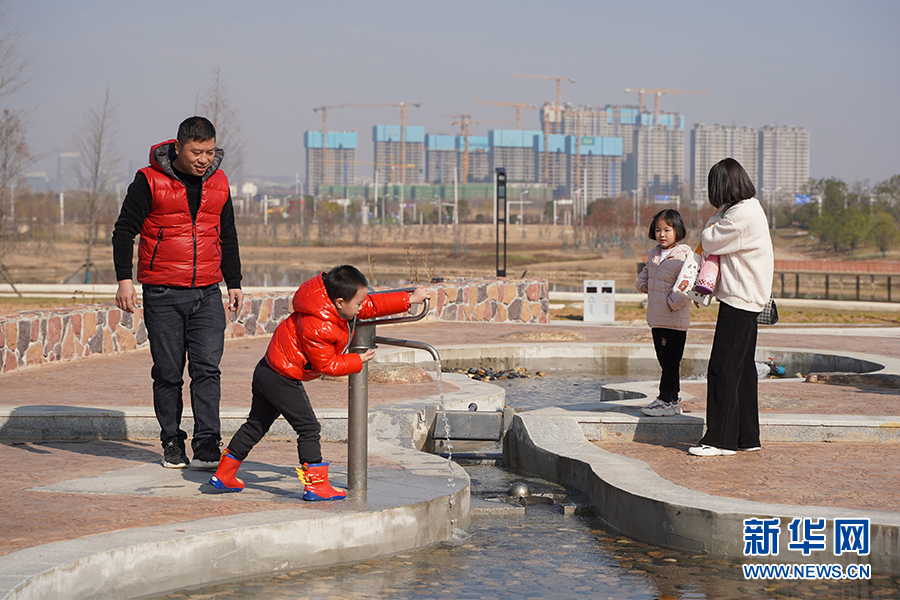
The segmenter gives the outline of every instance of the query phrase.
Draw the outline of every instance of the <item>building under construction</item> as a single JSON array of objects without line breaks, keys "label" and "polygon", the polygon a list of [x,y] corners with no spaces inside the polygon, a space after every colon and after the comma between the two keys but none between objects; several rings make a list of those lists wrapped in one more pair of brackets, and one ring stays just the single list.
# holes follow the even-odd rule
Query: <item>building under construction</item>
[{"label": "building under construction", "polygon": [[457,170],[459,166],[459,152],[457,148],[457,140],[458,136],[442,134],[426,134],[425,139],[426,167],[425,181],[431,184],[454,184],[454,179],[459,177]]},{"label": "building under construction", "polygon": [[534,146],[537,176],[536,181],[540,181],[550,186],[556,196],[571,196],[572,176],[570,169],[571,158],[566,136],[559,134],[552,134],[547,137],[547,153],[544,152],[544,135],[534,137]]},{"label": "building under construction", "polygon": [[373,137],[375,157],[375,171],[378,181],[384,183],[421,184],[425,182],[426,169],[425,158],[425,128],[421,126],[406,126],[402,136],[400,125],[374,125],[373,130]]},{"label": "building under construction", "polygon": [[320,185],[350,185],[355,183],[356,169],[357,132],[328,131],[325,139],[327,143],[323,144],[323,136],[321,131],[306,131],[304,137],[304,144],[306,148],[306,176],[307,188],[311,193]]},{"label": "building under construction", "polygon": [[[579,139],[574,136],[554,134],[545,137],[540,131],[493,130],[488,133],[492,168],[505,167],[509,184],[545,184],[552,190],[555,197],[568,198],[584,190],[589,201],[602,197],[615,197],[621,193],[622,177],[623,142],[621,138],[597,136],[583,136]],[[530,139],[531,147],[526,146]]]},{"label": "building under construction", "polygon": [[[427,134],[425,142],[426,166],[425,180],[430,184],[452,184],[455,180],[458,184],[492,182],[488,136],[468,136],[468,149],[465,137],[460,135]],[[466,152],[468,157],[467,164],[468,174],[467,181],[463,181],[463,165]]]},{"label": "building under construction", "polygon": [[608,138],[622,138],[622,162],[620,176],[620,191],[635,191],[643,197],[651,197],[657,194],[678,194],[682,183],[684,164],[684,117],[676,113],[640,111],[639,107],[611,105],[599,108],[565,103],[561,118],[563,134],[575,136],[596,136]]},{"label": "building under construction", "polygon": [[490,150],[492,174],[498,168],[506,168],[507,183],[538,183],[538,179],[535,147],[538,142],[535,140],[543,137],[542,132],[533,130],[489,130],[488,135]]},{"label": "building under construction", "polygon": [[[488,136],[468,136],[468,183],[481,183],[493,181],[493,173],[491,165],[491,150]],[[460,161],[465,151],[465,145],[466,139],[462,136],[458,136],[457,141],[457,147],[460,154]]]},{"label": "building under construction", "polygon": [[591,136],[566,136],[567,152],[569,156],[568,181],[568,194],[573,196],[576,189],[584,190],[583,196],[590,202],[599,198],[616,198],[622,193],[623,139],[619,137]]}]

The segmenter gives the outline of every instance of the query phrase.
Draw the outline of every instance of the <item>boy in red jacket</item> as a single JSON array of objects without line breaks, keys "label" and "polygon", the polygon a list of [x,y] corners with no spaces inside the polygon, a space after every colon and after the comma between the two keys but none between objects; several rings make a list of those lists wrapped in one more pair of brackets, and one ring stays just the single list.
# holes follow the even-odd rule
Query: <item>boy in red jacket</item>
[{"label": "boy in red jacket", "polygon": [[297,468],[298,476],[305,486],[304,501],[337,500],[346,498],[346,491],[332,487],[328,481],[328,464],[321,459],[320,426],[302,382],[315,379],[323,375],[340,376],[361,372],[363,363],[374,358],[376,352],[372,348],[362,354],[345,353],[353,333],[357,316],[366,319],[408,311],[411,304],[422,303],[429,295],[427,288],[419,287],[411,293],[403,291],[367,296],[368,283],[364,275],[352,265],[342,265],[303,283],[293,297],[293,313],[276,328],[264,357],[255,368],[252,384],[252,403],[248,418],[231,440],[222,455],[217,471],[209,483],[221,491],[240,492],[245,483],[236,477],[237,470],[255,444],[259,442],[279,415],[283,415],[297,433],[298,458],[302,466]]}]

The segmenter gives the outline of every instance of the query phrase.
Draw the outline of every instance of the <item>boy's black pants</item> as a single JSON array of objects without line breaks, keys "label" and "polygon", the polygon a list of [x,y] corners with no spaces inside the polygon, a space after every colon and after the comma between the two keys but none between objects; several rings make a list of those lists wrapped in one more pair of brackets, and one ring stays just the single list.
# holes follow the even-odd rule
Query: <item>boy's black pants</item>
[{"label": "boy's black pants", "polygon": [[680,388],[680,367],[686,342],[686,331],[661,328],[651,328],[657,358],[662,369],[662,373],[659,386],[659,396],[663,401],[670,402],[678,399]]},{"label": "boy's black pants", "polygon": [[238,460],[243,461],[252,449],[264,436],[278,417],[282,414],[297,434],[298,459],[300,463],[322,463],[320,436],[320,426],[301,381],[285,377],[272,369],[263,357],[255,367],[252,383],[252,402],[248,418],[228,444],[228,451]]}]

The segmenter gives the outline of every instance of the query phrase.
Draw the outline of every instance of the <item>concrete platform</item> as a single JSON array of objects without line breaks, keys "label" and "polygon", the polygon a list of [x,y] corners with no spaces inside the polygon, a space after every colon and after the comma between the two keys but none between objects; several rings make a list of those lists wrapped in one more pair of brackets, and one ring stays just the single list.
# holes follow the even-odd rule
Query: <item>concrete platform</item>
[{"label": "concrete platform", "polygon": [[[247,462],[241,473],[248,487],[239,494],[227,494],[247,501],[280,503],[284,508],[193,520],[157,526],[129,528],[29,548],[0,557],[0,592],[7,598],[129,598],[163,593],[183,587],[295,569],[367,560],[451,538],[455,530],[468,526],[469,504],[469,483],[464,471],[454,463],[432,456],[376,442],[371,451],[391,465],[370,469],[367,493],[339,502],[306,503],[301,501],[302,487],[297,485],[293,467]],[[115,496],[127,502],[129,497],[196,499],[221,496],[207,483],[210,471],[164,469],[157,463],[104,472],[98,475],[30,488],[57,498],[62,494]],[[334,484],[346,483],[346,473],[335,468]]]},{"label": "concrete platform", "polygon": [[[255,449],[248,462],[245,493],[221,495],[205,494],[209,472],[162,470],[150,410],[149,355],[141,353],[53,366],[0,376],[0,458],[8,468],[0,502],[15,509],[0,514],[0,598],[132,597],[231,578],[311,566],[363,560],[449,538],[471,515],[467,478],[460,467],[411,449],[419,411],[438,400],[436,384],[411,396],[396,386],[370,385],[370,489],[365,499],[316,504],[298,502],[288,432],[278,433]],[[730,460],[686,458],[684,444],[698,438],[703,426],[703,382],[685,382],[693,412],[674,420],[640,417],[637,409],[656,388],[646,378],[585,400],[582,406],[522,413],[516,417],[509,454],[512,463],[535,475],[586,490],[609,524],[637,539],[688,550],[733,556],[742,538],[736,524],[748,515],[822,516],[864,514],[873,521],[873,565],[880,573],[898,573],[898,509],[878,510],[896,501],[895,476],[890,484],[867,491],[868,506],[840,503],[842,482],[833,475],[859,470],[863,440],[891,465],[900,465],[894,434],[900,422],[897,391],[785,381],[761,382],[760,391],[776,400],[762,411],[765,450],[752,460],[765,460],[801,442],[810,473],[802,503],[788,487],[770,487],[767,502],[746,499],[745,475],[719,466],[715,476],[725,486],[710,494],[683,474]],[[501,348],[515,360],[526,354],[540,361],[555,356],[586,356],[590,344],[625,348],[637,358],[653,357],[647,327],[600,327],[569,323],[535,326],[494,324],[419,323],[390,327],[390,336],[424,341],[464,360],[488,359]],[[776,328],[761,328],[759,346],[769,348],[799,348],[813,355],[837,354],[880,363],[882,372],[899,372],[900,336],[896,330],[861,328]],[[226,423],[239,423],[246,410],[249,382],[245,377],[262,354],[265,340],[226,345],[223,411]],[[346,450],[341,424],[346,403],[345,385],[323,382],[310,397],[328,427],[326,454],[340,483]],[[460,408],[474,401],[488,411],[503,404],[503,392],[494,386],[447,377],[450,400]],[[584,348],[569,341],[528,341],[520,335],[535,331],[576,330],[584,335]],[[713,330],[694,327],[687,336],[698,363],[710,345]],[[900,467],[892,467],[881,476],[900,475]],[[840,455],[823,451],[844,443]],[[816,406],[807,414],[796,407]],[[687,468],[669,468],[681,460]]]}]

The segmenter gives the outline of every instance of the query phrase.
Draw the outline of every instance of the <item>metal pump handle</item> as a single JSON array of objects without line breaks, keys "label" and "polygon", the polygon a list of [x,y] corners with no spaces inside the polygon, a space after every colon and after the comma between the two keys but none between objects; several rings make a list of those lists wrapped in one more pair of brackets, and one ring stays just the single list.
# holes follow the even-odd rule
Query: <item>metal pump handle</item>
[{"label": "metal pump handle", "polygon": [[423,303],[423,308],[419,314],[399,317],[393,317],[378,319],[373,319],[361,321],[357,321],[356,327],[371,325],[377,325],[403,323],[419,321],[426,316],[430,306],[430,299],[425,299]]}]

